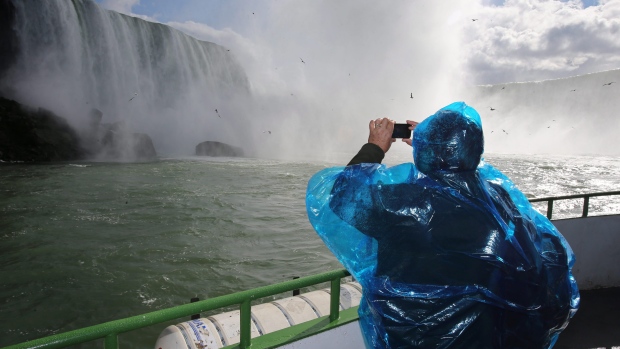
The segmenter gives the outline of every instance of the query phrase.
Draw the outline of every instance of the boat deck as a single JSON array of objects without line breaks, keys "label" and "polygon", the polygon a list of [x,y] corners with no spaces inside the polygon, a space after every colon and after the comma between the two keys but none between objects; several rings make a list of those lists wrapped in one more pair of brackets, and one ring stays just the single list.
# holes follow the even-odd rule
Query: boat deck
[{"label": "boat deck", "polygon": [[580,291],[581,299],[580,308],[558,339],[554,349],[589,349],[593,348],[608,349],[620,349],[620,287]]}]

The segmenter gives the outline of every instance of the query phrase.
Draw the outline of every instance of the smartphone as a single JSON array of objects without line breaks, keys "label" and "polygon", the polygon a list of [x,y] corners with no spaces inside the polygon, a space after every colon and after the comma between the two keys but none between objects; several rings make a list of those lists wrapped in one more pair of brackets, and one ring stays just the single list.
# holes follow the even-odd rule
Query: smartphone
[{"label": "smartphone", "polygon": [[409,128],[410,124],[401,124],[398,123],[394,124],[394,129],[392,134],[392,138],[411,138],[411,131]]}]

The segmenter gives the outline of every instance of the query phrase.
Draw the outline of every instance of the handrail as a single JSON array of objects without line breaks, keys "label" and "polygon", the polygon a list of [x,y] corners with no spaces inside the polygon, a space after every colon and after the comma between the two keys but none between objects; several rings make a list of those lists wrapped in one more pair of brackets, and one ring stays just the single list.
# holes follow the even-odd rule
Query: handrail
[{"label": "handrail", "polygon": [[251,344],[251,301],[330,281],[331,286],[330,295],[330,310],[329,321],[333,322],[339,319],[340,279],[351,275],[345,268],[300,278],[280,283],[243,291],[210,299],[173,307],[140,315],[108,322],[9,346],[2,349],[44,349],[63,348],[68,346],[87,342],[98,339],[104,339],[104,349],[118,349],[118,335],[130,331],[199,313],[235,305],[240,305],[241,330],[239,348],[249,348]]},{"label": "handrail", "polygon": [[537,198],[529,199],[530,202],[547,202],[547,218],[550,219],[552,218],[553,202],[557,200],[572,199],[576,199],[583,198],[584,200],[582,213],[582,217],[587,217],[589,208],[589,197],[605,196],[616,195],[620,195],[620,191],[609,191],[607,192],[603,192],[583,194],[578,194],[562,196],[550,197]]}]

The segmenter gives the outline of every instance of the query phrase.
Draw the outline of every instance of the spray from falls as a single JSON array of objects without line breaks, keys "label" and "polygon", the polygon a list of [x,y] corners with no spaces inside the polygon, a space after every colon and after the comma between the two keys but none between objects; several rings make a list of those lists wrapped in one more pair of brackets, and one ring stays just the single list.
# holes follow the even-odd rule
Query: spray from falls
[{"label": "spray from falls", "polygon": [[620,87],[611,82],[620,80],[620,69],[568,78],[533,82],[478,86],[463,93],[471,105],[476,106],[482,116],[485,135],[486,151],[494,153],[568,154],[594,155],[618,155],[617,133],[620,128],[620,119],[616,116],[620,106],[620,101],[617,97]]}]

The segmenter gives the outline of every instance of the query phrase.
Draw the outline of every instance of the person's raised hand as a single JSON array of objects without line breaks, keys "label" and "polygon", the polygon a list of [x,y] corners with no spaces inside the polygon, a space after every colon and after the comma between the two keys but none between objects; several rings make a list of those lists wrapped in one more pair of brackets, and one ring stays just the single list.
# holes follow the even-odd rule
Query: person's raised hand
[{"label": "person's raised hand", "polygon": [[368,143],[372,143],[378,146],[386,153],[390,148],[391,144],[395,141],[392,137],[394,126],[394,121],[387,118],[379,118],[370,121],[369,126],[369,131]]},{"label": "person's raised hand", "polygon": [[409,124],[409,129],[412,130],[412,137],[410,138],[403,138],[402,141],[406,143],[410,146],[412,146],[412,143],[413,133],[416,127],[419,123],[415,121],[410,120],[406,120],[406,123]]}]

